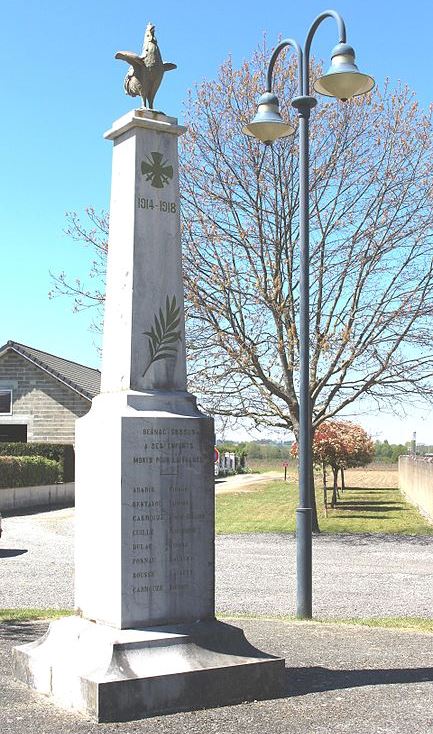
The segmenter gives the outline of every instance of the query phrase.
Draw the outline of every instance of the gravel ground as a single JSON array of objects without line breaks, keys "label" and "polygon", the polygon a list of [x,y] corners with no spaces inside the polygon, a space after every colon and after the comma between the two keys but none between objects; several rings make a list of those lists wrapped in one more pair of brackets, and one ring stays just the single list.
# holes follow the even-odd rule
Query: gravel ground
[{"label": "gravel ground", "polygon": [[122,734],[263,734],[412,734],[426,734],[433,730],[433,667],[432,635],[356,627],[242,620],[241,625],[251,642],[260,648],[285,658],[287,675],[285,695],[278,699],[155,717],[147,720],[116,724],[96,724],[86,717],[59,709],[49,700],[34,693],[13,679],[10,664],[12,646],[41,636],[47,626],[42,624],[18,624],[4,625],[0,636],[0,686],[2,693],[0,712],[0,729],[3,734]]},{"label": "gravel ground", "polygon": [[[86,717],[59,709],[50,700],[36,694],[12,678],[11,647],[40,637],[46,629],[46,623],[5,623],[0,626],[0,734],[60,734],[234,734],[425,734],[433,731],[433,638],[431,634],[338,625],[257,620],[237,620],[249,640],[261,650],[286,658],[286,693],[279,699],[163,716],[128,723],[97,724]],[[315,615],[352,616],[401,615],[431,616],[433,593],[433,537],[321,536],[314,540],[314,596]],[[6,518],[0,547],[1,607],[72,607],[73,555],[73,510],[68,509]],[[241,535],[217,537],[217,609],[221,612],[271,614],[293,613],[295,593],[295,542],[292,535]]]},{"label": "gravel ground", "polygon": [[[314,570],[313,587],[315,616],[351,617],[362,616],[431,616],[433,605],[433,537],[373,536],[323,536],[314,539],[313,554]],[[0,607],[69,608],[73,606],[73,508],[4,518],[4,535],[0,543],[0,572],[1,584]],[[275,615],[295,613],[295,540],[293,535],[271,534],[218,536],[216,542],[216,606],[219,613]]]}]

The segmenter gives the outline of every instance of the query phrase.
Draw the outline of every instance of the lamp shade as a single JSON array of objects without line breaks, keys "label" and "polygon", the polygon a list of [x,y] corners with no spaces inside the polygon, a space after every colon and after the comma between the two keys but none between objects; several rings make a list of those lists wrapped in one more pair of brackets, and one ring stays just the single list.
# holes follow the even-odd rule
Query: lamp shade
[{"label": "lamp shade", "polygon": [[257,112],[253,120],[243,128],[243,132],[248,135],[254,137],[267,144],[270,144],[279,138],[288,136],[294,133],[294,128],[289,124],[283,121],[280,114],[278,98],[270,92],[266,92],[259,99]]},{"label": "lamp shade", "polygon": [[344,43],[340,43],[332,50],[331,66],[325,75],[320,78],[314,83],[314,87],[317,92],[323,95],[335,97],[342,100],[346,100],[354,96],[361,95],[368,92],[374,87],[375,83],[373,78],[360,72],[355,63],[355,53],[352,47]]}]

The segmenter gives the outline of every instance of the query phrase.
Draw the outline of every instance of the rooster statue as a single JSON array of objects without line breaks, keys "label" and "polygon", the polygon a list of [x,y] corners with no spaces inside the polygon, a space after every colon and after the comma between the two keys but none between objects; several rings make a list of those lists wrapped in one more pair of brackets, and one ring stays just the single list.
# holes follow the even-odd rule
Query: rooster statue
[{"label": "rooster statue", "polygon": [[141,96],[143,101],[143,107],[147,107],[152,110],[155,96],[158,90],[165,72],[177,68],[176,64],[163,62],[155,34],[155,26],[149,22],[146,28],[141,56],[133,52],[126,52],[122,51],[115,54],[115,58],[126,61],[130,66],[124,81],[124,85],[125,93],[133,97],[137,96]]}]

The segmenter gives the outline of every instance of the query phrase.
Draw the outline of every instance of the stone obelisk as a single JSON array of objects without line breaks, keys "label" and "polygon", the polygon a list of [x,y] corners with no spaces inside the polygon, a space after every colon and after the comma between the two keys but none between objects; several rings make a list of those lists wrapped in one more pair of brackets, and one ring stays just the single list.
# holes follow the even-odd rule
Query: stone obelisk
[{"label": "stone obelisk", "polygon": [[77,466],[76,577],[76,606],[85,617],[121,628],[182,623],[210,619],[214,616],[213,540],[214,508],[212,467],[214,438],[212,420],[198,412],[195,399],[186,389],[185,335],[181,264],[177,140],[184,130],[174,119],[152,112],[138,110],[117,121],[105,136],[114,142],[101,391],[88,415],[77,422],[76,441]]},{"label": "stone obelisk", "polygon": [[174,118],[146,109],[134,110],[115,122],[105,137],[113,142],[112,184],[101,390],[88,414],[76,422],[76,615],[53,622],[46,638],[14,650],[16,675],[38,691],[51,695],[62,705],[83,711],[101,721],[117,721],[166,712],[268,697],[280,693],[285,662],[257,651],[245,639],[240,629],[214,620],[214,533],[213,420],[199,412],[194,396],[187,391],[179,210],[178,137],[185,131]]}]

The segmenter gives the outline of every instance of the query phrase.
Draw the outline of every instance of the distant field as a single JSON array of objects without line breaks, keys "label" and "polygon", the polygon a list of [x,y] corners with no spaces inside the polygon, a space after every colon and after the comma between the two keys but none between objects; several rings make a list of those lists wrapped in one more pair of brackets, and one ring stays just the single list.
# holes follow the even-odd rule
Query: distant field
[{"label": "distant field", "polygon": [[[279,460],[261,459],[248,459],[247,465],[249,470],[252,472],[260,472],[258,473],[273,471],[280,472],[284,477],[284,472],[283,459]],[[347,470],[347,473],[356,472],[357,475],[362,474],[370,474],[377,471],[388,472],[392,475],[398,473],[398,464],[373,463],[365,467],[353,470]],[[297,477],[297,461],[288,457],[288,462],[287,473],[294,478]]]},{"label": "distant field", "polygon": [[[323,505],[323,492],[320,477],[316,477],[316,500],[321,531],[329,533],[386,533],[412,535],[424,534],[433,536],[433,525],[427,522],[413,506],[407,503],[398,489],[398,472],[396,466],[372,466],[366,469],[355,469],[346,471],[347,487],[334,509],[329,508],[326,518]],[[296,469],[289,467],[289,481],[273,480],[250,486],[249,491],[227,493],[217,496],[217,511],[216,528],[218,533],[267,532],[295,532],[295,511],[298,504],[298,492]],[[332,495],[328,492],[329,502]]]},{"label": "distant field", "polygon": [[345,473],[346,483],[351,487],[370,488],[373,486],[376,488],[398,488],[398,465],[386,465],[372,464],[366,467],[355,469],[348,469]]},{"label": "distant field", "polygon": [[[250,471],[255,472],[263,472],[276,471],[281,472],[282,476],[284,475],[283,459],[279,460],[263,459],[248,459],[247,464]],[[297,474],[297,461],[289,458],[287,460],[289,464],[287,471],[293,475]]]}]

